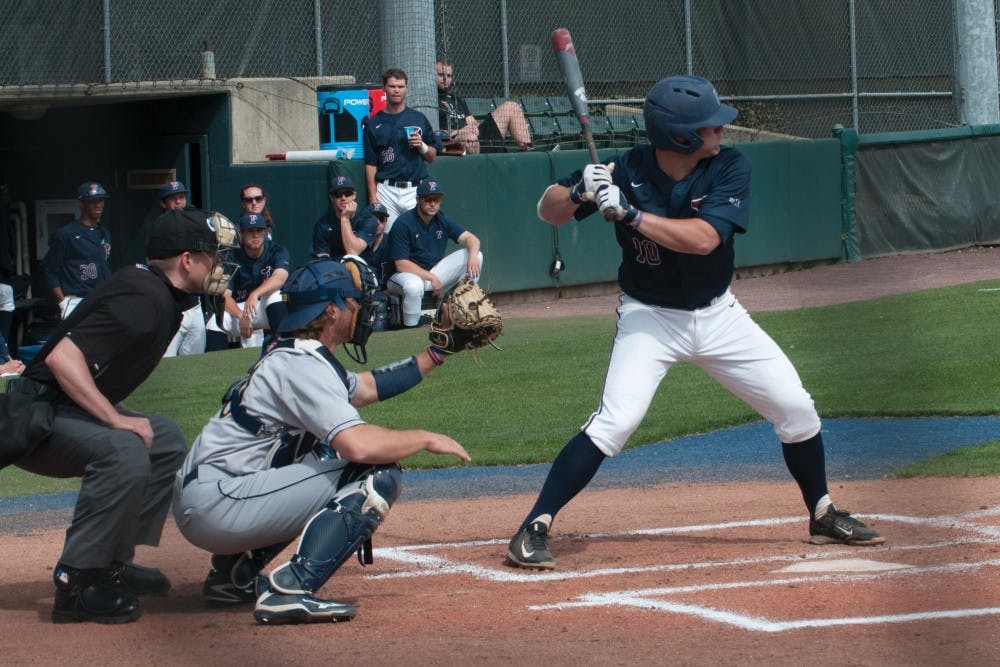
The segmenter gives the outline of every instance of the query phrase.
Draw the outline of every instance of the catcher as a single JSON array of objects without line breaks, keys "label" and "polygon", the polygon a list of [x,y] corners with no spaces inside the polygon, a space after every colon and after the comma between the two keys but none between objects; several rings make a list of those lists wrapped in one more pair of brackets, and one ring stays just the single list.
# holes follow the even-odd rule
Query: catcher
[{"label": "catcher", "polygon": [[[292,272],[281,291],[289,312],[279,326],[280,339],[224,397],[222,407],[203,429],[176,476],[173,511],[179,530],[190,542],[214,554],[202,594],[210,605],[230,605],[255,602],[254,617],[259,623],[276,624],[350,620],[357,613],[354,605],[316,597],[317,592],[354,552],[371,554],[364,547],[402,491],[402,473],[396,461],[422,451],[471,460],[464,448],[447,435],[420,430],[392,430],[364,422],[356,408],[391,398],[414,387],[451,353],[474,345],[474,336],[449,331],[443,317],[436,344],[411,357],[361,374],[349,371],[333,356],[339,345],[359,364],[367,360],[365,349],[378,310],[372,296],[378,285],[365,262],[348,257],[341,262],[322,258]],[[261,570],[296,538],[300,540],[291,559],[259,577]]]}]

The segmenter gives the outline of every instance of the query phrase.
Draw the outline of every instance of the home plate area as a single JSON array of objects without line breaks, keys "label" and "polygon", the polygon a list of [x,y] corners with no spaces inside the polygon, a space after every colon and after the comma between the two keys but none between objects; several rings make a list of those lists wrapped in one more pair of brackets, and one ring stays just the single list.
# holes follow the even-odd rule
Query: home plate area
[{"label": "home plate area", "polygon": [[507,552],[505,539],[401,546],[374,550],[382,573],[369,575],[374,579],[403,579],[458,576],[509,587],[534,583],[537,592],[523,609],[536,613],[587,613],[599,608],[616,608],[621,615],[630,613],[682,615],[697,623],[723,624],[749,631],[770,633],[822,627],[872,625],[1000,615],[1000,506],[958,516],[927,517],[881,514],[866,514],[862,518],[891,538],[880,547],[815,546],[788,538],[803,524],[801,516],[653,528],[612,533],[553,535],[548,543],[558,562],[555,571],[522,570],[504,565],[498,555]]}]

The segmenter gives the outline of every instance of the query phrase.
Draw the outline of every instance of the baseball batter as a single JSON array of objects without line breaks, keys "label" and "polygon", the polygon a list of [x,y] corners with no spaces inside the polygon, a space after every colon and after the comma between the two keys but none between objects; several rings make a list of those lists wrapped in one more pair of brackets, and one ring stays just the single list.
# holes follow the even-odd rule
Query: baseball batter
[{"label": "baseball batter", "polygon": [[87,293],[112,276],[109,260],[111,249],[111,235],[100,223],[108,193],[99,182],[89,181],[80,185],[76,191],[81,215],[75,220],[58,229],[52,238],[42,262],[45,280],[60,308],[61,318],[66,319]]},{"label": "baseball batter", "polygon": [[[201,431],[176,478],[173,512],[180,531],[192,543],[215,554],[202,592],[209,603],[223,605],[256,602],[254,615],[258,622],[271,624],[347,620],[356,614],[354,606],[314,596],[335,571],[372,536],[401,492],[402,474],[396,461],[422,451],[470,460],[463,447],[446,435],[419,430],[393,430],[366,423],[356,409],[406,392],[443,362],[447,353],[434,347],[402,361],[359,374],[345,369],[333,354],[339,345],[354,345],[362,359],[375,314],[372,296],[378,285],[366,265],[349,258],[342,263],[322,258],[294,271],[282,290],[289,309],[279,328],[282,338],[225,397],[223,407]],[[256,575],[301,533],[295,555],[264,577]]]},{"label": "baseball batter", "polygon": [[546,189],[537,206],[540,218],[556,226],[600,212],[614,225],[615,238],[623,251],[618,280],[622,290],[615,338],[599,407],[555,459],[537,501],[510,542],[507,560],[515,566],[550,570],[556,564],[546,542],[556,513],[588,484],[606,457],[617,455],[642,420],[661,381],[675,362],[694,362],[771,423],[780,441],[786,465],[799,487],[808,510],[810,542],[872,545],[884,542],[882,537],[857,519],[835,508],[828,493],[820,421],[810,395],[803,387],[795,369],[777,344],[754,322],[729,289],[734,267],[734,235],[748,231],[751,163],[738,150],[720,146],[724,125],[734,121],[738,110],[721,104],[712,83],[700,77],[674,76],[654,84],[644,103],[644,116],[650,145],[637,146],[604,164],[590,164]]},{"label": "baseball batter", "polygon": [[426,165],[435,160],[439,146],[433,128],[425,115],[407,106],[404,101],[408,86],[407,74],[400,69],[389,69],[382,75],[383,85],[386,95],[386,107],[370,118],[364,125],[363,136],[366,184],[370,203],[381,203],[389,210],[389,216],[386,233],[390,231],[396,218],[416,206],[416,187],[428,174]]}]

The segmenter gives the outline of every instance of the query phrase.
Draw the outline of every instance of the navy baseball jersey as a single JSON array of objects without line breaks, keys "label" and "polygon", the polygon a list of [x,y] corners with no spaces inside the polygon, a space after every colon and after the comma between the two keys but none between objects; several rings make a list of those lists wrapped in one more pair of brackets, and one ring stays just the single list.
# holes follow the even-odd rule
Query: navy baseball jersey
[{"label": "navy baseball jersey", "polygon": [[[309,254],[314,257],[325,255],[339,260],[346,254],[342,239],[339,220],[332,209],[317,220],[314,226],[313,238]],[[362,255],[367,252],[374,240],[377,230],[377,221],[370,209],[359,207],[351,221],[351,228],[358,237],[366,243],[366,248]]]},{"label": "navy baseball jersey", "polygon": [[[439,211],[427,225],[423,223],[416,209],[411,209],[397,218],[389,234],[387,251],[390,264],[400,259],[408,259],[424,269],[431,270],[445,255],[449,239],[456,241],[465,230],[452,218]],[[390,266],[390,273],[395,272],[394,266]]]},{"label": "navy baseball jersey", "polygon": [[364,126],[363,138],[365,164],[378,167],[374,178],[379,181],[388,179],[419,182],[428,176],[426,163],[420,153],[409,146],[405,130],[405,126],[417,126],[421,128],[424,142],[441,150],[433,129],[427,118],[421,113],[406,106],[400,113],[392,114],[381,111],[368,119]]},{"label": "navy baseball jersey", "polygon": [[50,288],[60,287],[65,295],[84,296],[112,275],[109,260],[111,249],[110,234],[103,226],[88,227],[79,220],[75,220],[58,229],[50,241],[50,246],[42,262],[45,275],[46,286]]},{"label": "navy baseball jersey", "polygon": [[[746,233],[749,221],[750,185],[750,161],[734,148],[723,147],[717,157],[701,161],[690,176],[679,182],[674,182],[657,167],[653,146],[643,145],[614,157],[613,181],[632,204],[641,210],[669,218],[702,218],[718,232],[721,242],[715,250],[704,256],[674,251],[659,245],[623,224],[614,224],[617,241],[622,250],[622,262],[619,268],[619,283],[624,293],[646,304],[671,308],[692,309],[705,306],[714,298],[724,293],[731,283],[734,267],[734,233]],[[596,202],[586,202],[576,210],[576,219],[582,219],[597,211]],[[559,184],[571,187],[582,178],[582,169],[560,180]]]},{"label": "navy baseball jersey", "polygon": [[232,298],[239,303],[246,301],[250,292],[258,287],[278,269],[290,270],[290,253],[285,247],[269,239],[264,242],[263,250],[260,256],[255,259],[248,257],[242,247],[233,250],[230,254],[230,261],[238,265],[230,280],[229,287],[232,293]]}]

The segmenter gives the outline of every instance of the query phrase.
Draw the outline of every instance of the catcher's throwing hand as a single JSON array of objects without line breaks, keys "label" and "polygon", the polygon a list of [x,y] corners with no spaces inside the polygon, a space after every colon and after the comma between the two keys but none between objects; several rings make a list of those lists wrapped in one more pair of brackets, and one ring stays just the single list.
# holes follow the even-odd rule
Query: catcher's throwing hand
[{"label": "catcher's throwing hand", "polygon": [[436,349],[444,353],[449,354],[463,350],[472,350],[493,344],[502,331],[502,319],[495,306],[479,285],[466,277],[445,295],[431,325],[429,340]]},{"label": "catcher's throwing hand", "polygon": [[597,204],[606,221],[619,221],[628,224],[632,223],[639,214],[639,210],[634,207],[616,185],[610,185],[601,189],[597,194]]}]

